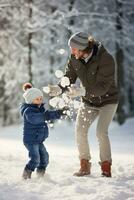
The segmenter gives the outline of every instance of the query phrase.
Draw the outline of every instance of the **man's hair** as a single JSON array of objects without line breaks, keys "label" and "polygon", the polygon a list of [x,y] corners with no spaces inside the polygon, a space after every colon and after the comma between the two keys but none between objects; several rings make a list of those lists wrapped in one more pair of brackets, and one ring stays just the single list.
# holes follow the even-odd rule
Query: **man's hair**
[{"label": "man's hair", "polygon": [[85,53],[90,53],[91,52],[93,48],[95,43],[95,39],[90,35],[88,38],[89,44],[88,42],[88,47],[87,47],[83,50],[81,51]]}]

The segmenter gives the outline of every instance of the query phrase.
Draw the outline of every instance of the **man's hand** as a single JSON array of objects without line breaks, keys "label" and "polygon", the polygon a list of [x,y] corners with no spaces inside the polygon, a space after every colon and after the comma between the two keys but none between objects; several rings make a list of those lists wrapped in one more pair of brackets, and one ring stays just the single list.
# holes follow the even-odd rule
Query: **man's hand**
[{"label": "man's hand", "polygon": [[65,106],[67,107],[62,108],[64,109],[60,109],[57,111],[61,114],[59,115],[67,115],[67,111],[69,111],[69,107]]},{"label": "man's hand", "polygon": [[[52,97],[60,95],[62,93],[62,89],[57,85],[48,85],[48,87],[44,87],[43,90],[46,94],[47,93],[50,95],[48,96],[54,96]],[[48,90],[45,89],[48,88]],[[47,91],[47,92],[46,92],[46,91]]]},{"label": "man's hand", "polygon": [[72,98],[85,95],[85,89],[82,87],[78,87],[74,85],[70,87],[69,86],[67,93],[66,91],[67,96],[71,97]]}]

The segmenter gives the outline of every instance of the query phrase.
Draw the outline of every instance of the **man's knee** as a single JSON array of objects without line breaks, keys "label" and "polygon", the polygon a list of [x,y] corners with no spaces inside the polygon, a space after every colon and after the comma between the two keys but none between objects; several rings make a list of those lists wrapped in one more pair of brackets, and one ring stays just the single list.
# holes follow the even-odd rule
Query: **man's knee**
[{"label": "man's knee", "polygon": [[98,139],[103,139],[107,137],[108,137],[108,132],[103,130],[97,130],[97,131],[96,135]]}]

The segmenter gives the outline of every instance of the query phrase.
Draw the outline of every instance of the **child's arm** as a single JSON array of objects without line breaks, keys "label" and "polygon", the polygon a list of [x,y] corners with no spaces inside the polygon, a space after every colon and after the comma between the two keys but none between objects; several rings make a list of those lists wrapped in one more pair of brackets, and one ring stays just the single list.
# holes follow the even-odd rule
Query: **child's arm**
[{"label": "child's arm", "polygon": [[24,112],[24,116],[25,116],[27,121],[32,124],[35,125],[44,125],[44,120],[45,122],[44,115],[44,114],[39,112],[33,111],[35,110],[28,109]]},{"label": "child's arm", "polygon": [[61,112],[60,114],[59,110],[52,111],[46,110],[48,111],[45,111],[44,115],[45,113],[45,120],[53,120],[60,119],[61,115]]}]

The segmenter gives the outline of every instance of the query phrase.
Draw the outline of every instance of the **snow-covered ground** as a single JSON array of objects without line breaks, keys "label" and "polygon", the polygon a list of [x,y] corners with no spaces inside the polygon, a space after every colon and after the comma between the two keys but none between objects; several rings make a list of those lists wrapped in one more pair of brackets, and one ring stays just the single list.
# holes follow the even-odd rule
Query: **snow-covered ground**
[{"label": "snow-covered ground", "polygon": [[72,175],[79,167],[78,153],[74,139],[74,124],[66,122],[57,122],[54,128],[50,130],[50,136],[45,143],[50,155],[50,163],[45,176],[42,180],[36,177],[36,173],[33,173],[32,179],[26,181],[22,180],[21,176],[23,168],[27,160],[27,153],[22,143],[22,127],[18,125],[4,128],[0,126],[0,200],[14,200],[12,199],[24,200],[75,200],[134,200],[134,128],[134,119],[129,119],[123,126],[119,126],[117,123],[113,122],[110,127],[109,131],[112,145],[113,161],[112,172],[113,178],[104,178],[100,176],[100,166],[98,165],[99,157],[97,140],[95,134],[95,128],[96,122],[94,123],[89,132],[89,142],[91,146],[92,160],[92,174],[87,177],[80,177],[80,178],[72,176]]}]

